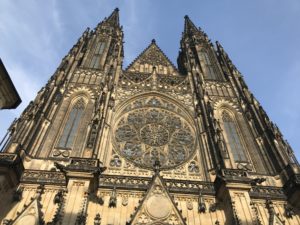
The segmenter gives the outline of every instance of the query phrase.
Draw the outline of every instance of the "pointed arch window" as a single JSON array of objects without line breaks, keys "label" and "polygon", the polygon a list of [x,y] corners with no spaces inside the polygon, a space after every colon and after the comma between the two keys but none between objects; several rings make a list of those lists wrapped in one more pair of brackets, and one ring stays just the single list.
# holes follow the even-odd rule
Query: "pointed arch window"
[{"label": "pointed arch window", "polygon": [[238,132],[237,126],[232,117],[227,112],[223,112],[222,115],[222,119],[224,127],[225,133],[225,135],[227,139],[228,144],[231,150],[232,155],[235,162],[244,162],[248,161],[246,156],[244,146],[243,146],[241,138]]},{"label": "pointed arch window", "polygon": [[101,42],[101,41],[97,43],[96,43],[94,52],[90,65],[91,68],[98,69],[100,68],[100,60],[105,48],[105,42]]},{"label": "pointed arch window", "polygon": [[217,77],[213,67],[213,65],[207,52],[205,51],[201,51],[199,55],[201,65],[203,69],[204,75],[205,78],[215,80],[217,79]]},{"label": "pointed arch window", "polygon": [[85,106],[83,99],[79,99],[75,104],[70,112],[66,123],[63,131],[59,140],[59,142],[58,147],[63,148],[72,148],[73,143],[78,129],[79,123],[81,119]]}]

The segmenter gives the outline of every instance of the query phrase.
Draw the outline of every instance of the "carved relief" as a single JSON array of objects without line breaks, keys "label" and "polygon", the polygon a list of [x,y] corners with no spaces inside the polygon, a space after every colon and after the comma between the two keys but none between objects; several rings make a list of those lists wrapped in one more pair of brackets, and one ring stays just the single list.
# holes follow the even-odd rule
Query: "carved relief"
[{"label": "carved relief", "polygon": [[193,128],[188,121],[173,111],[179,111],[180,109],[170,103],[163,102],[156,98],[153,97],[148,100],[146,99],[138,100],[127,106],[124,111],[130,111],[120,118],[119,118],[114,131],[114,145],[118,152],[127,159],[137,165],[146,168],[151,168],[155,160],[159,160],[163,168],[168,168],[176,166],[183,163],[194,154],[195,150],[196,140]]}]

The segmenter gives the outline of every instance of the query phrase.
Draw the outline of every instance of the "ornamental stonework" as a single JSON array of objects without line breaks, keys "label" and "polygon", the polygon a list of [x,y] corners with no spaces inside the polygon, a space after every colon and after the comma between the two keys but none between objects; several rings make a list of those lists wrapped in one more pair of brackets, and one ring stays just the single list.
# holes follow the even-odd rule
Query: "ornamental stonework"
[{"label": "ornamental stonework", "polygon": [[187,161],[195,153],[196,139],[194,129],[191,123],[184,117],[184,112],[180,114],[176,112],[182,110],[173,104],[161,100],[155,97],[149,97],[145,99],[140,99],[127,106],[125,109],[126,114],[121,116],[116,123],[113,137],[113,141],[116,149],[126,159],[143,168],[152,168],[154,161],[159,160],[163,168],[170,168],[175,167]]}]

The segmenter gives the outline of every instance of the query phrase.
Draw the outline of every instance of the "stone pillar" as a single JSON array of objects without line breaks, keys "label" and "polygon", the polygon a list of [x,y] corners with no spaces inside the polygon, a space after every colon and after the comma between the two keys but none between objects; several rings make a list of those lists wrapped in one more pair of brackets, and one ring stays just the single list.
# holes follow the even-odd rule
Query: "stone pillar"
[{"label": "stone pillar", "polygon": [[71,158],[69,165],[65,166],[57,163],[55,164],[58,169],[65,174],[67,182],[67,194],[65,198],[64,210],[61,215],[62,217],[62,224],[85,224],[87,217],[88,198],[89,194],[95,192],[98,188],[99,175],[106,169],[102,166],[98,159],[80,158]]},{"label": "stone pillar", "polygon": [[249,194],[251,187],[250,183],[251,179],[247,177],[246,172],[239,170],[222,170],[217,177],[215,181],[215,185],[217,197],[220,201],[224,202],[224,207],[226,218],[226,225],[251,225],[256,224],[255,218],[252,211],[251,204],[251,200]]}]

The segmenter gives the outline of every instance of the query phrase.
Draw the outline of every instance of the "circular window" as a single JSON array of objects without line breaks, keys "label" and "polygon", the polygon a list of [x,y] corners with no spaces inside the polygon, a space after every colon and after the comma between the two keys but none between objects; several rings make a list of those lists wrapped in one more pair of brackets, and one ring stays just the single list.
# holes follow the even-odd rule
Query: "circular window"
[{"label": "circular window", "polygon": [[117,122],[114,131],[114,144],[119,153],[138,166],[146,168],[152,168],[155,161],[159,159],[162,168],[169,168],[177,166],[188,160],[195,150],[195,137],[194,132],[191,126],[184,117],[174,110],[171,111],[169,108],[159,107],[151,105],[146,105],[147,107],[140,106],[136,108],[131,108],[120,117]]}]

